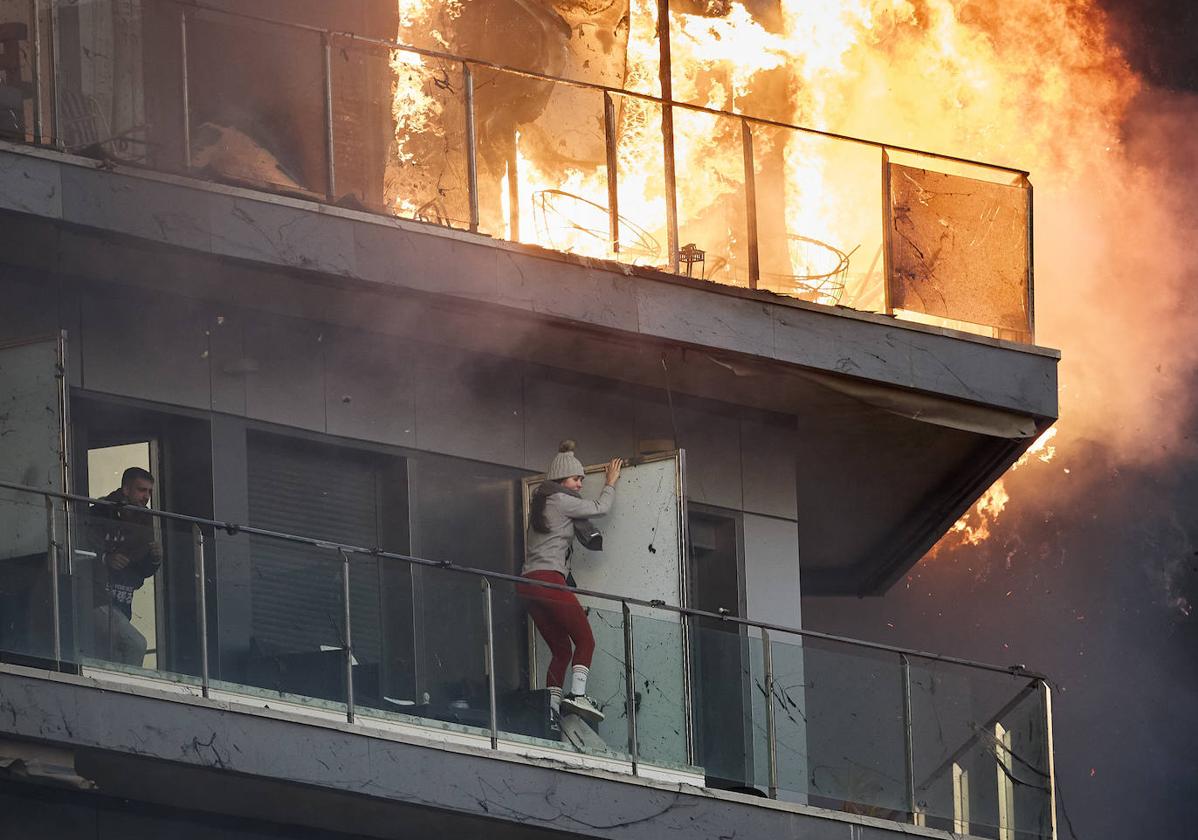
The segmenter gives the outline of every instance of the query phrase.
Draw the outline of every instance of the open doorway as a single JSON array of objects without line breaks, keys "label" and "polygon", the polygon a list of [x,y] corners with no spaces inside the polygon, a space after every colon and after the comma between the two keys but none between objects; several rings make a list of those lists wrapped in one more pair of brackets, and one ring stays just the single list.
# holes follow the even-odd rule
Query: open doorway
[{"label": "open doorway", "polygon": [[[170,411],[126,398],[73,391],[71,424],[74,459],[74,491],[101,499],[120,488],[122,475],[130,466],[148,470],[154,478],[149,506],[205,518],[212,517],[213,495],[210,424],[203,415],[183,409]],[[146,520],[161,554],[161,567],[134,590],[129,623],[145,639],[146,651],[137,667],[193,674],[199,671],[200,643],[191,527],[184,522],[154,518]],[[97,601],[95,575],[103,573],[84,505],[76,518],[76,561],[72,575],[76,642],[80,651],[96,650],[93,610]]]},{"label": "open doorway", "polygon": [[[120,444],[87,448],[87,495],[96,498],[103,497],[121,487],[121,479],[125,470],[131,467],[139,467],[157,476],[159,472],[158,440],[148,439]],[[163,573],[161,566],[154,575],[146,579],[133,596],[131,624],[146,639],[148,644],[142,666],[155,671],[158,667],[159,633],[159,616],[162,612],[160,583]],[[155,519],[153,525],[155,543],[162,544],[161,524]],[[149,507],[158,507],[156,487],[151,493]]]}]

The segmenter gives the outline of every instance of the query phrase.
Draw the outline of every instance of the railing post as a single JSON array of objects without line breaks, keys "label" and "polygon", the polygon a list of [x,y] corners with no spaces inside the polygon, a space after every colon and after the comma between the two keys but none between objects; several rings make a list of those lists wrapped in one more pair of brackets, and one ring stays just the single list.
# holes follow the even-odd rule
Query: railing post
[{"label": "railing post", "polygon": [[913,824],[919,824],[916,799],[915,784],[912,710],[910,665],[908,657],[904,654],[900,654],[902,682],[902,696],[903,710],[906,795],[910,819]]},{"label": "railing post", "polygon": [[752,132],[748,120],[741,119],[743,159],[745,184],[746,216],[748,256],[749,287],[753,289],[758,288],[760,277],[760,268],[754,152]]},{"label": "railing post", "polygon": [[494,659],[494,632],[492,587],[489,579],[485,577],[480,579],[484,595],[484,608],[486,631],[485,664],[487,674],[489,711],[490,743],[492,749],[498,749],[498,731],[495,670]]},{"label": "railing post", "polygon": [[43,112],[41,82],[41,65],[42,57],[40,7],[40,0],[30,0],[31,14],[32,46],[30,81],[34,92],[33,103],[33,117],[34,121],[33,132],[35,143],[41,145],[43,137]]},{"label": "railing post", "polygon": [[611,253],[618,256],[620,248],[619,243],[618,180],[618,165],[616,143],[616,133],[614,101],[608,91],[603,91],[604,117],[604,137],[606,154],[609,230]]},{"label": "railing post", "polygon": [[354,661],[351,619],[350,576],[351,571],[349,554],[342,548],[337,548],[341,559],[341,577],[343,605],[343,653],[346,687],[346,717],[348,723],[354,723],[355,709],[353,679],[353,659]]},{"label": "railing post", "polygon": [[1053,723],[1051,690],[1046,681],[1041,679],[1039,683],[1045,720],[1045,745],[1047,764],[1049,802],[1050,828],[1051,832],[1049,840],[1056,840],[1057,834],[1057,826],[1055,762],[1053,740]]},{"label": "railing post", "polygon": [[475,114],[475,98],[473,72],[469,64],[462,61],[465,95],[465,120],[469,214],[469,231],[478,232],[480,221]]},{"label": "railing post", "polygon": [[659,74],[662,101],[662,127],[667,233],[667,246],[669,250],[669,265],[672,272],[677,274],[679,270],[679,239],[677,205],[675,151],[672,100],[672,70],[670,38],[669,0],[658,0],[658,12],[657,33],[659,44]]},{"label": "railing post", "polygon": [[51,581],[52,633],[53,657],[58,670],[62,671],[61,638],[61,619],[59,585],[60,586],[59,574],[60,558],[54,500],[49,496],[44,497],[47,519],[47,558]]},{"label": "railing post", "polygon": [[767,745],[768,769],[768,796],[772,799],[778,799],[777,731],[774,706],[775,684],[772,657],[772,648],[768,631],[762,626],[761,633],[763,652],[763,665],[765,672]]},{"label": "railing post", "polygon": [[[50,53],[50,89],[51,97],[52,133],[51,140],[53,146],[61,150],[64,146],[61,136],[62,131],[59,98],[59,93],[61,84],[60,79],[59,62],[61,53],[59,17],[59,2],[52,0],[49,9],[49,20],[51,29],[49,41]],[[71,564],[72,560],[68,555],[67,562]]]},{"label": "railing post", "polygon": [[206,598],[206,580],[204,550],[204,537],[199,524],[192,524],[193,540],[194,570],[196,584],[200,639],[201,681],[202,696],[208,698],[210,693],[209,678],[208,633]]},{"label": "railing post", "polygon": [[188,22],[188,12],[186,6],[180,6],[180,40],[181,90],[183,157],[184,168],[189,170],[192,166],[191,155],[190,107],[189,100]]},{"label": "railing post", "polygon": [[325,134],[326,172],[326,199],[329,204],[336,201],[335,147],[335,136],[333,100],[332,38],[328,31],[321,31]]},{"label": "railing post", "polygon": [[1026,255],[1027,263],[1026,275],[1027,279],[1026,301],[1027,309],[1028,341],[1034,344],[1035,336],[1034,276],[1034,233],[1033,186],[1028,176],[1023,174],[1022,179],[1027,192],[1027,218],[1026,225],[1027,251]]},{"label": "railing post", "polygon": [[627,602],[622,602],[622,625],[624,643],[626,710],[628,722],[628,748],[631,759],[633,775],[637,775],[639,766],[639,748],[635,694],[635,655],[633,623],[630,608]]},{"label": "railing post", "polygon": [[893,314],[892,297],[892,229],[893,221],[891,211],[891,193],[889,155],[884,147],[881,151],[882,221],[883,278],[883,314],[889,315]]}]

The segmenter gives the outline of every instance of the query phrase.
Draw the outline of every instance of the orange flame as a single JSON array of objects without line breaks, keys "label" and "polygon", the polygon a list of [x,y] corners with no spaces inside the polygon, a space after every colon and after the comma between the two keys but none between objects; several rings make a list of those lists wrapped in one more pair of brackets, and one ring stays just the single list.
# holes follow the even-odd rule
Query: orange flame
[{"label": "orange flame", "polygon": [[[1041,344],[1064,347],[1062,413],[1075,431],[1100,439],[1125,460],[1159,457],[1168,447],[1144,448],[1142,429],[1158,430],[1163,441],[1182,440],[1184,413],[1176,410],[1185,374],[1198,355],[1177,305],[1185,287],[1186,238],[1170,214],[1180,188],[1135,158],[1120,138],[1120,127],[1141,85],[1107,35],[1105,19],[1093,0],[783,0],[775,11],[757,18],[744,2],[725,3],[719,16],[686,13],[676,1],[670,22],[675,100],[1031,170],[1035,189],[1037,327]],[[542,112],[519,125],[513,164],[491,164],[494,180],[515,177],[522,240],[596,256],[662,265],[666,263],[660,107],[627,97],[615,96],[620,215],[659,246],[612,254],[602,223],[608,188],[598,97],[554,91]],[[880,309],[879,168],[874,150],[805,135],[754,128],[755,158],[776,168],[775,205],[761,209],[762,281],[765,287],[794,293],[793,276],[815,272],[813,257],[794,246],[793,233],[852,254],[839,303],[864,309]],[[681,243],[694,241],[707,250],[706,277],[729,283],[745,282],[744,219],[737,208],[744,180],[740,130],[735,120],[675,110]],[[599,70],[576,54],[559,75],[605,80],[630,91],[659,94],[656,0],[628,0],[626,21],[612,29],[620,48],[606,52],[619,67]],[[431,82],[437,67],[396,54],[396,171],[419,159],[419,139],[461,119]],[[453,27],[468,4],[401,0],[400,40],[454,50]],[[988,492],[946,539],[980,540],[1008,502],[1001,482]],[[460,161],[457,182],[439,172],[415,190],[396,176],[395,213],[414,215],[430,197],[461,189]],[[549,3],[571,26],[570,50],[593,39],[584,4]],[[577,197],[568,213],[537,219],[536,195],[555,190]],[[493,210],[484,210],[484,231],[504,236],[506,189],[497,189]],[[1046,435],[1029,450],[1027,459],[1051,460],[1057,445]],[[1139,359],[1172,361],[1163,372],[1136,367]],[[451,224],[463,225],[461,204],[444,212]],[[460,154],[461,142],[447,133],[443,147]],[[1153,277],[1151,294],[1128,277]],[[568,143],[569,156],[552,145],[556,137]],[[1102,404],[1103,412],[1076,410]]]}]

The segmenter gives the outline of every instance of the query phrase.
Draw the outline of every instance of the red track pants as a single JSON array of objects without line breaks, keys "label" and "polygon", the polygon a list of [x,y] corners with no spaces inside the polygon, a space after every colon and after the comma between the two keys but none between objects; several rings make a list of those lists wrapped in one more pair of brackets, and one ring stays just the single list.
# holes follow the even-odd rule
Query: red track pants
[{"label": "red track pants", "polygon": [[[567,667],[571,664],[589,667],[594,653],[595,641],[584,610],[574,594],[566,590],[556,590],[525,584],[517,584],[517,593],[528,601],[527,608],[537,629],[549,646],[552,656],[548,669],[546,683],[548,687],[562,687]],[[564,576],[554,571],[532,571],[523,577],[550,583],[566,584]]]}]

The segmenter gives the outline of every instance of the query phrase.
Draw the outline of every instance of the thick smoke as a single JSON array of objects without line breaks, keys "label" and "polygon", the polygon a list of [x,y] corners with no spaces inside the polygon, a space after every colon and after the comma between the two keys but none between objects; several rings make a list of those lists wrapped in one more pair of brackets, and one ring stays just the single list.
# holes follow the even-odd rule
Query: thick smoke
[{"label": "thick smoke", "polygon": [[1057,443],[1067,455],[1070,439],[1099,441],[1123,463],[1142,464],[1177,458],[1177,447],[1187,448],[1188,384],[1198,347],[1191,339],[1198,324],[1185,292],[1198,263],[1191,245],[1194,223],[1181,156],[1194,145],[1185,128],[1195,106],[1147,92],[1108,37],[1103,15],[1089,3],[925,3],[903,7],[906,13],[892,15],[844,60],[850,70],[839,105],[830,105],[826,116],[835,130],[880,136],[892,142],[1000,162],[1030,170],[1035,188],[1035,254],[1037,343],[1061,349],[1061,431]]},{"label": "thick smoke", "polygon": [[1194,456],[1197,309],[1189,289],[1198,273],[1198,205],[1193,198],[1198,161],[1198,96],[1154,89],[1133,72],[1114,45],[1102,13],[1089,3],[1000,4],[925,3],[879,42],[904,80],[923,66],[929,79],[956,79],[959,85],[924,85],[887,112],[893,140],[993,159],[1031,170],[1035,189],[1037,343],[1061,348],[1061,418],[1052,461],[1031,460],[1003,480],[1010,500],[980,546],[944,544],[880,602],[808,599],[803,622],[810,627],[1041,669],[1053,679],[1061,836],[1096,839],[1172,835],[1198,818],[1195,799],[1198,681],[1193,652],[1198,641],[1198,555],[1195,550],[1198,461]]}]

